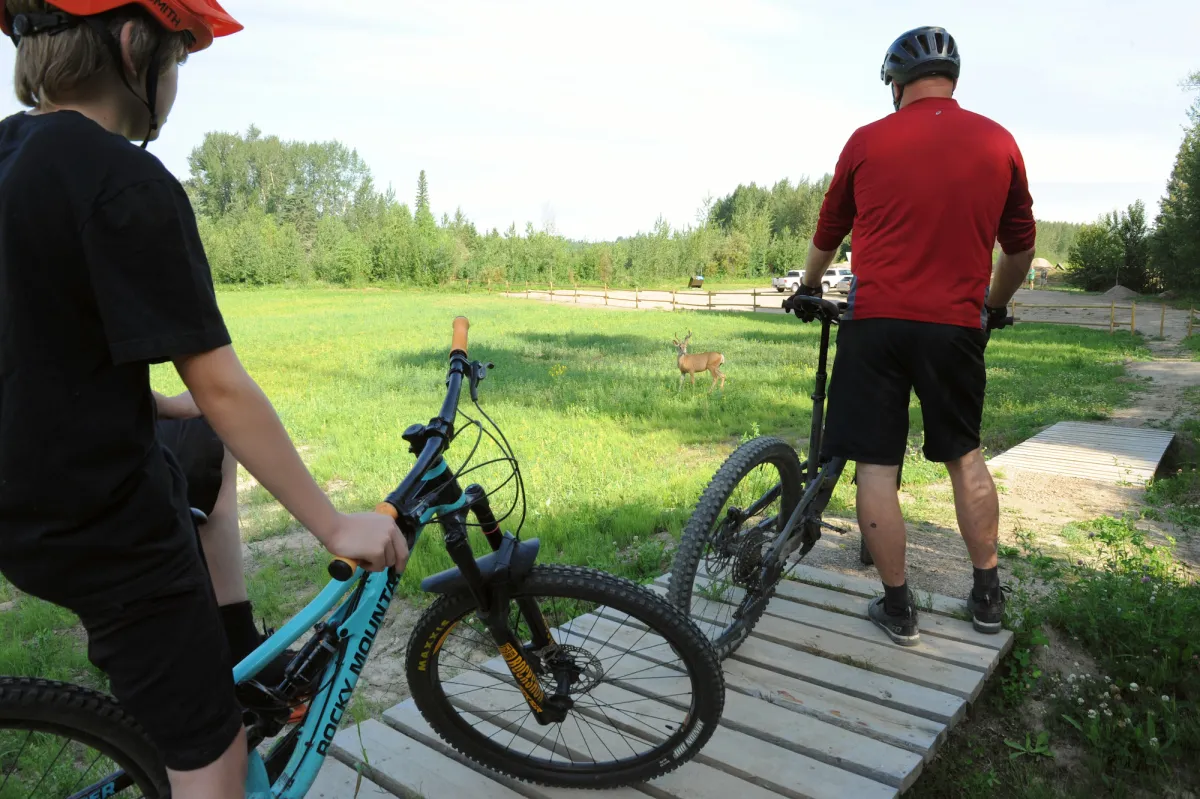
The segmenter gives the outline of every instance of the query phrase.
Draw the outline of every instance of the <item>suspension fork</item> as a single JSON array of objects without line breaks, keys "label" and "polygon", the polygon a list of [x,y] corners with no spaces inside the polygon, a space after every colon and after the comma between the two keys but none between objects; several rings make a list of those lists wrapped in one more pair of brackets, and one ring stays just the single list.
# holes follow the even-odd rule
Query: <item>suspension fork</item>
[{"label": "suspension fork", "polygon": [[[443,529],[447,552],[464,577],[477,606],[477,617],[484,626],[507,666],[535,718],[543,725],[563,721],[569,706],[564,707],[560,698],[546,695],[539,678],[542,667],[540,663],[531,659],[509,621],[508,610],[512,585],[509,579],[496,579],[489,585],[485,585],[467,536],[466,515],[468,508],[475,512],[493,549],[497,551],[503,540],[480,486],[472,485],[467,488],[467,504],[462,508],[441,517],[439,521]],[[531,629],[535,651],[553,643],[540,610],[532,598],[520,597],[517,604]]]}]

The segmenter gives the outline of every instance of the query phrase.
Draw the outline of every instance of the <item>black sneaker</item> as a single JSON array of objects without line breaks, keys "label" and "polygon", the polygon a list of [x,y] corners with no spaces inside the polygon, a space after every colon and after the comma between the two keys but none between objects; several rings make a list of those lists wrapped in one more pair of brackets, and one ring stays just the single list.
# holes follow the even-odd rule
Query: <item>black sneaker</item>
[{"label": "black sneaker", "polygon": [[968,611],[972,617],[974,629],[984,634],[995,634],[1001,631],[1004,611],[1006,600],[1004,594],[1008,589],[997,586],[986,590],[981,596],[977,596],[975,590],[969,592],[966,603]]},{"label": "black sneaker", "polygon": [[870,620],[883,630],[892,641],[902,646],[914,646],[920,643],[917,611],[910,599],[906,614],[898,616],[889,614],[885,607],[885,597],[879,596],[869,602],[868,613]]}]

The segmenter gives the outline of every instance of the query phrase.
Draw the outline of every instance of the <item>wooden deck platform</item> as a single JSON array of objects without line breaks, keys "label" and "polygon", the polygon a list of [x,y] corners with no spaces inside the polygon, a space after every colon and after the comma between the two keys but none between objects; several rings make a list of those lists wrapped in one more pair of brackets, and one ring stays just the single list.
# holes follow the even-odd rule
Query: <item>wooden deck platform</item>
[{"label": "wooden deck platform", "polygon": [[[633,787],[600,793],[547,788],[519,782],[484,770],[460,757],[429,728],[410,699],[385,712],[382,719],[340,731],[315,797],[367,797],[417,796],[432,799],[563,799],[600,795],[617,799],[770,799],[780,797],[824,799],[896,797],[911,786],[1013,642],[1011,632],[982,636],[964,619],[962,599],[920,594],[922,644],[909,649],[894,645],[866,619],[867,598],[879,593],[876,581],[800,566],[794,579],[783,582],[751,637],[724,664],[727,692],[722,724],[697,759],[660,779]],[[662,669],[664,681],[678,673],[658,664],[644,631],[620,624],[604,608],[570,625],[597,645],[603,642],[602,661],[637,664],[608,670],[609,691],[623,691],[622,672]],[[698,604],[694,614],[701,625],[715,608]],[[485,665],[501,675],[505,665],[497,658]],[[630,693],[635,700],[652,707],[657,703]],[[540,743],[532,739],[526,746],[535,751]],[[472,674],[482,686],[490,678]],[[665,577],[653,589],[664,592]],[[471,704],[484,702],[476,691]]]},{"label": "wooden deck platform", "polygon": [[1028,471],[1061,475],[1122,485],[1129,484],[1142,485],[1152,479],[1174,436],[1170,431],[1123,427],[1104,424],[1069,422],[1060,422],[989,461],[993,469],[1008,467]]}]

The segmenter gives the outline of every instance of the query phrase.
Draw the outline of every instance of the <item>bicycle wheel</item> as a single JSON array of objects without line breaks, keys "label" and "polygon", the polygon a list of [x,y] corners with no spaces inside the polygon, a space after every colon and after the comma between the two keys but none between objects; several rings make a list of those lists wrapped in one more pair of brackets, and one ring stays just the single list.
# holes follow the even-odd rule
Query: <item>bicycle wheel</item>
[{"label": "bicycle wheel", "polygon": [[72,795],[156,799],[170,795],[166,774],[156,751],[137,724],[113,698],[82,687],[48,680],[0,677],[0,799],[66,799]]},{"label": "bicycle wheel", "polygon": [[530,640],[518,601],[534,599],[557,645],[535,652],[526,642],[525,651],[547,695],[566,689],[572,704],[563,722],[540,725],[476,615],[476,602],[466,593],[439,597],[418,621],[408,647],[407,674],[414,701],[427,721],[449,745],[481,765],[520,779],[552,786],[603,789],[650,780],[677,768],[700,750],[715,730],[724,705],[724,683],[719,663],[698,627],[664,600],[632,582],[599,571],[569,566],[537,566],[512,593],[509,624],[523,642]]},{"label": "bicycle wheel", "polygon": [[[763,584],[763,556],[772,546],[803,494],[803,469],[795,451],[784,439],[763,436],[743,444],[725,461],[704,491],[685,528],[672,567],[667,598],[677,609],[699,617],[720,659],[726,658],[746,639],[764,611],[766,602],[774,593],[776,580]],[[793,539],[799,547],[800,536]]]}]

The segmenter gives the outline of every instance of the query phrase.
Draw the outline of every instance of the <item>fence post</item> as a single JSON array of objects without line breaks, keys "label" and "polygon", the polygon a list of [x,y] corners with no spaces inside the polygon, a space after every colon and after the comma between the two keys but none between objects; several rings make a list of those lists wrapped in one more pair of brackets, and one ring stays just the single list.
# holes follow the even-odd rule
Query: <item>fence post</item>
[{"label": "fence post", "polygon": [[634,293],[635,295],[634,303],[635,301],[635,309],[639,309],[639,292],[637,287],[635,283]]},{"label": "fence post", "polygon": [[1110,335],[1114,334],[1115,328],[1115,299],[1111,302],[1110,311]]},{"label": "fence post", "polygon": [[752,313],[757,311],[757,288],[752,289]]},{"label": "fence post", "polygon": [[676,290],[672,290],[671,295],[671,310],[674,311],[676,310]]},{"label": "fence post", "polygon": [[712,310],[713,306],[712,304],[713,298],[713,294],[710,290],[707,293],[707,306],[708,310]]},{"label": "fence post", "polygon": [[1131,321],[1130,325],[1131,329],[1131,334],[1136,334],[1136,302],[1131,302]]},{"label": "fence post", "polygon": [[575,296],[574,297],[575,304],[578,304],[579,294],[578,295],[579,289],[577,284],[575,284],[574,287]]},{"label": "fence post", "polygon": [[606,282],[604,285],[604,304],[607,308],[608,304],[608,287]]},{"label": "fence post", "polygon": [[1195,313],[1195,308],[1193,307],[1189,309],[1187,332],[1187,336],[1189,337],[1192,335],[1193,325],[1193,321]]},{"label": "fence post", "polygon": [[1165,337],[1165,319],[1166,305],[1165,302],[1162,306],[1160,322],[1160,332],[1159,337],[1161,338]]}]

